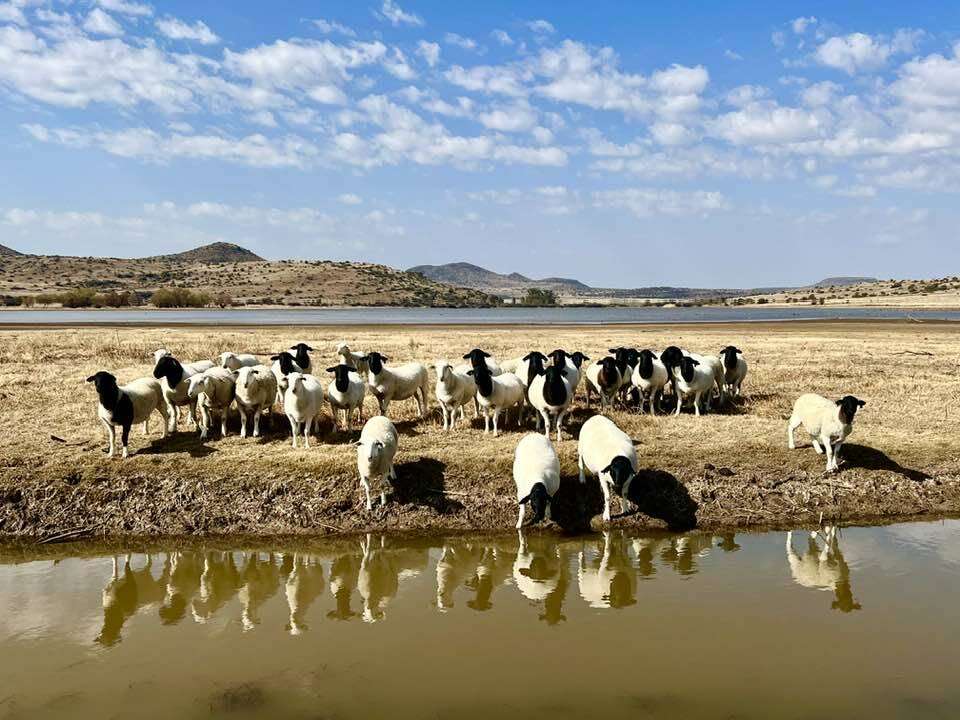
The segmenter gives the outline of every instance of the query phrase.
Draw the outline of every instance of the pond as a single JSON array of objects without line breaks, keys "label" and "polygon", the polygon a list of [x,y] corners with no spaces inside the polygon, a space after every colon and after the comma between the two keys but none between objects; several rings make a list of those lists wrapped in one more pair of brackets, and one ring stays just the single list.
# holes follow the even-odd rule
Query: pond
[{"label": "pond", "polygon": [[926,310],[832,306],[828,307],[797,306],[776,308],[731,308],[711,307],[689,308],[625,308],[605,307],[444,309],[440,308],[362,308],[175,310],[0,310],[0,325],[45,325],[68,324],[124,325],[128,324],[164,326],[198,324],[203,325],[276,325],[487,324],[559,325],[568,324],[608,325],[627,324],[694,323],[819,320],[891,320],[960,321],[960,310]]},{"label": "pond", "polygon": [[826,531],[813,539],[808,531],[747,534],[629,535],[619,531],[573,539],[535,532],[480,539],[403,540],[375,535],[265,547],[193,545],[110,552],[84,545],[19,551],[0,547],[0,717],[64,717],[557,718],[612,717],[671,718],[957,718],[960,712],[956,670],[960,656],[960,520]]}]

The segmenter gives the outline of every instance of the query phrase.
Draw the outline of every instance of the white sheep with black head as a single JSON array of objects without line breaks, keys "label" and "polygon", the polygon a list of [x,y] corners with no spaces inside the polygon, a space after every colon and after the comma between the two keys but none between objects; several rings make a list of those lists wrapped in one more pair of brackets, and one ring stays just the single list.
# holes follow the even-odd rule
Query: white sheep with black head
[{"label": "white sheep with black head", "polygon": [[851,395],[847,395],[836,401],[812,393],[803,395],[795,402],[792,415],[789,421],[787,433],[789,450],[795,449],[794,431],[802,425],[812,438],[813,447],[818,454],[826,453],[827,462],[826,467],[827,472],[839,470],[839,452],[842,445],[853,429],[853,423],[857,410],[865,406],[866,402]]},{"label": "white sheep with black head", "polygon": [[119,387],[115,376],[105,371],[99,371],[85,380],[93,384],[98,395],[98,406],[97,413],[108,434],[109,442],[109,457],[114,457],[116,450],[116,428],[121,427],[121,441],[122,457],[127,459],[129,435],[131,425],[143,423],[145,435],[148,431],[149,419],[154,411],[159,412],[163,420],[162,437],[166,437],[168,430],[168,407],[160,384],[155,378],[141,378]]}]

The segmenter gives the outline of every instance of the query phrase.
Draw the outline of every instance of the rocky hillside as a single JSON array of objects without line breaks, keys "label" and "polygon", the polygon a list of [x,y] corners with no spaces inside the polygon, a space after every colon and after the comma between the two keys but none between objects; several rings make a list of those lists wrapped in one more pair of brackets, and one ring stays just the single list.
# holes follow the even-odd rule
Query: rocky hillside
[{"label": "rocky hillside", "polygon": [[374,264],[324,261],[266,261],[241,247],[219,243],[182,254],[136,259],[26,255],[5,256],[0,266],[0,295],[33,296],[63,292],[82,287],[94,288],[102,292],[134,292],[143,300],[159,288],[182,287],[230,298],[234,303],[295,306],[340,305],[434,306],[438,307],[485,306],[497,300],[480,291],[433,282],[420,275]]},{"label": "rocky hillside", "polygon": [[22,253],[3,245],[0,245],[0,257],[9,257],[22,256]]},{"label": "rocky hillside", "polygon": [[502,274],[465,262],[457,262],[440,265],[421,265],[409,268],[408,272],[418,273],[430,280],[465,287],[479,289],[486,292],[507,294],[511,293],[522,294],[526,289],[533,288],[551,289],[560,294],[586,294],[592,292],[592,287],[573,279],[551,277],[535,280],[518,273]]}]

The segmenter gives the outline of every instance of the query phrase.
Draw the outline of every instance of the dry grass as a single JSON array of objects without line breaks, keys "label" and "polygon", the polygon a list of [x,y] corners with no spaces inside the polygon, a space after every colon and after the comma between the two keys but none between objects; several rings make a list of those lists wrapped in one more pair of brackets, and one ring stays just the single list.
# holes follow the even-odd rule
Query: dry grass
[{"label": "dry grass", "polygon": [[[533,349],[581,349],[594,358],[617,344],[659,348],[672,342],[707,353],[732,342],[743,349],[751,365],[743,400],[718,415],[652,418],[621,410],[614,418],[637,441],[640,457],[660,495],[649,513],[675,525],[690,506],[699,526],[740,525],[814,518],[820,511],[843,516],[884,516],[960,510],[958,412],[954,399],[960,392],[960,336],[947,324],[818,323],[661,327],[436,329],[432,328],[89,329],[0,331],[0,533],[42,535],[80,529],[102,534],[281,533],[374,529],[462,530],[510,527],[515,520],[510,467],[519,432],[512,424],[500,438],[484,437],[481,425],[445,435],[436,410],[428,421],[416,422],[414,402],[395,403],[390,412],[401,430],[399,501],[369,515],[362,510],[356,489],[354,453],[344,433],[332,433],[329,421],[322,427],[322,441],[308,450],[292,450],[285,418],[272,426],[263,440],[214,437],[204,444],[184,429],[168,441],[159,440],[159,415],[148,438],[133,430],[129,461],[107,460],[104,435],[95,415],[96,395],[83,378],[105,368],[125,381],[150,373],[152,350],[164,345],[185,359],[210,358],[228,348],[268,355],[301,339],[315,346],[318,369],[333,361],[333,344],[346,337],[354,348],[379,349],[395,362],[455,357],[478,345],[505,359]],[[844,454],[847,462],[839,476],[823,479],[823,460],[807,446],[791,453],[785,446],[785,419],[796,396],[808,390],[834,397],[849,393],[868,400]],[[595,482],[582,489],[576,482],[576,432],[589,413],[576,411],[559,450],[565,479],[557,514],[562,527],[582,527],[600,508]],[[651,524],[647,514],[621,522]],[[368,397],[366,414],[376,406]]]}]

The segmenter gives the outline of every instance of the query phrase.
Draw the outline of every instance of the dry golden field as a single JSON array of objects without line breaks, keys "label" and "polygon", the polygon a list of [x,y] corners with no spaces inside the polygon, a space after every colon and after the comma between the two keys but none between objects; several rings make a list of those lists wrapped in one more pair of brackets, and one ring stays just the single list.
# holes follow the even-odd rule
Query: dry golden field
[{"label": "dry golden field", "polygon": [[[510,424],[498,439],[483,435],[482,422],[445,434],[434,399],[430,418],[418,422],[413,401],[393,404],[389,412],[401,431],[397,487],[393,502],[368,514],[358,492],[354,452],[345,433],[332,431],[329,416],[312,448],[292,450],[285,417],[266,424],[266,438],[240,440],[235,415],[227,439],[216,432],[204,443],[182,423],[174,437],[160,440],[158,414],[146,438],[139,427],[132,430],[129,460],[106,458],[106,437],[96,417],[96,394],[84,379],[99,369],[110,370],[122,383],[152,372],[152,351],[164,345],[185,361],[212,357],[227,349],[254,352],[265,357],[301,340],[312,344],[318,371],[334,363],[334,344],[346,338],[354,349],[382,351],[395,363],[457,357],[477,345],[504,359],[533,350],[581,350],[595,358],[616,345],[659,348],[674,343],[706,354],[732,343],[743,349],[750,365],[743,398],[714,415],[653,418],[630,409],[614,412],[614,419],[635,439],[645,472],[639,513],[613,523],[660,527],[784,525],[814,522],[822,511],[828,519],[875,519],[960,511],[960,408],[960,337],[952,324],[819,322],[685,326],[495,327],[121,328],[0,330],[0,535],[15,536],[332,533],[364,530],[467,531],[511,528],[516,518],[511,469],[514,447],[526,428]],[[841,473],[824,476],[824,459],[814,453],[801,430],[797,451],[786,450],[785,420],[797,395],[813,391],[835,398],[850,393],[867,401],[843,450]],[[603,504],[595,480],[582,487],[576,480],[576,434],[586,417],[582,389],[559,448],[563,477],[553,513],[560,528],[572,532],[596,523]],[[367,416],[376,402],[367,398]]]}]

